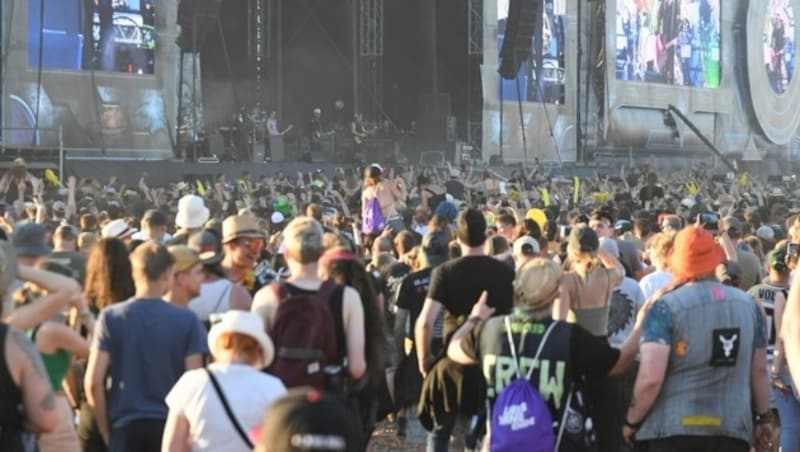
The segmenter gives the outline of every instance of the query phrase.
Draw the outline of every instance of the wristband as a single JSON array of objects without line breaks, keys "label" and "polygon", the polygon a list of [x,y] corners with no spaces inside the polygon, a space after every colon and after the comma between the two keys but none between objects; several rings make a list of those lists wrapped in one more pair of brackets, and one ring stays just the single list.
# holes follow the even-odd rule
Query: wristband
[{"label": "wristband", "polygon": [[479,316],[473,316],[468,318],[467,322],[473,324],[473,326],[476,326],[482,322],[484,320]]},{"label": "wristband", "polygon": [[632,423],[626,419],[624,421],[624,425],[634,430],[638,430],[642,425],[645,421],[643,420],[637,423]]},{"label": "wristband", "polygon": [[772,422],[773,420],[773,415],[772,411],[768,410],[768,411],[762,414],[756,414],[753,418],[754,423],[757,424],[767,424]]}]

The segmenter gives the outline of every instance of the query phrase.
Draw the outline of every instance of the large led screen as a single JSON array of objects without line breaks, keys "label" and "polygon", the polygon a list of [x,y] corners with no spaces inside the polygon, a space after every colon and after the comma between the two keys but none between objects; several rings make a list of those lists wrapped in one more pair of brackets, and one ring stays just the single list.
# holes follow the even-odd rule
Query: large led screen
[{"label": "large led screen", "polygon": [[95,70],[145,75],[153,74],[155,69],[155,57],[154,0],[29,0],[28,58],[30,67],[39,67],[39,61],[45,69]]},{"label": "large led screen", "polygon": [[617,80],[647,82],[699,88],[719,88],[721,79],[720,66],[720,42],[721,0],[617,0],[616,23],[616,76]]},{"label": "large led screen", "polygon": [[[566,7],[567,0],[545,0],[542,27],[542,70],[538,72],[535,63],[535,57],[532,51],[526,62],[522,63],[518,74],[519,88],[519,96],[523,101],[534,102],[543,102],[557,104],[564,104],[566,87],[565,56],[566,35],[565,37]],[[498,49],[502,48],[505,37],[508,14],[509,0],[498,0]],[[503,100],[514,101],[518,100],[517,80],[508,80],[500,79],[499,98]],[[541,74],[541,83],[537,83],[537,74]]]},{"label": "large led screen", "polygon": [[765,65],[772,90],[779,94],[783,94],[788,88],[792,79],[794,70],[794,58],[796,53],[795,42],[795,25],[793,8],[790,0],[770,0],[768,4],[767,13],[765,20],[763,40]]}]

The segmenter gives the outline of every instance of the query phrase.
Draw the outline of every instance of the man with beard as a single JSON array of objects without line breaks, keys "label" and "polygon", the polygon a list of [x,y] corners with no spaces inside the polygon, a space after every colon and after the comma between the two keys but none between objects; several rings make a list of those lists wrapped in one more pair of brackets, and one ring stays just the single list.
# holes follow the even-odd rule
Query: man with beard
[{"label": "man with beard", "polygon": [[266,243],[266,234],[260,227],[256,219],[251,215],[246,214],[228,217],[223,223],[223,235],[224,257],[221,265],[232,282],[243,285],[253,296],[263,286],[269,282],[254,273],[254,269]]},{"label": "man with beard", "polygon": [[174,272],[174,281],[165,298],[170,303],[183,308],[187,308],[190,301],[200,294],[200,288],[205,278],[202,263],[197,253],[192,249],[186,246],[173,246],[168,249],[175,261],[173,268]]}]

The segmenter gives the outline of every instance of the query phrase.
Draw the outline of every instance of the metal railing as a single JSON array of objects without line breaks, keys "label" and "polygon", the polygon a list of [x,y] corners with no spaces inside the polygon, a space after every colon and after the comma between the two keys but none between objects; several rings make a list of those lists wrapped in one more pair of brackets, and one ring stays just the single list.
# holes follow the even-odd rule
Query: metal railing
[{"label": "metal railing", "polygon": [[[0,128],[0,155],[5,155],[7,150],[34,150],[32,151],[44,150],[57,151],[58,157],[58,176],[61,183],[64,184],[64,161],[65,153],[63,135],[63,129],[60,125],[58,128],[38,128],[4,127]],[[58,139],[57,147],[39,144],[39,137],[42,132],[56,132]],[[9,135],[14,132],[30,132],[32,136],[26,143],[18,142],[9,142]]]}]

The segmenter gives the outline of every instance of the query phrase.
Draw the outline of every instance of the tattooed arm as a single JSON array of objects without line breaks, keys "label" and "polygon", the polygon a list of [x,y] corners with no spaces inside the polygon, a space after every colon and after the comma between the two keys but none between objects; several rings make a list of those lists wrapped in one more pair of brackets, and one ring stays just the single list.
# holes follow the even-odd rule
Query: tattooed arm
[{"label": "tattooed arm", "polygon": [[10,328],[6,344],[6,357],[12,376],[22,391],[25,414],[25,426],[28,431],[35,432],[51,432],[57,427],[58,417],[55,408],[55,398],[40,356],[31,342],[24,335],[20,330]]}]

